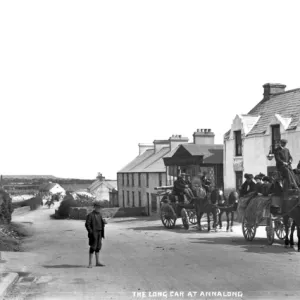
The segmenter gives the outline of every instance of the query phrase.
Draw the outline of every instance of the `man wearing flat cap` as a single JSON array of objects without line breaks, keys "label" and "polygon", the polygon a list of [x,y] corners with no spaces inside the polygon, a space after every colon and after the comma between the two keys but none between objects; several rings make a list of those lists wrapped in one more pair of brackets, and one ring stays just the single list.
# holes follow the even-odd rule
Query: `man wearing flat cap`
[{"label": "man wearing flat cap", "polygon": [[95,251],[96,262],[96,266],[104,266],[99,260],[99,253],[102,247],[102,238],[104,238],[104,229],[106,222],[102,217],[101,210],[102,206],[100,202],[95,200],[94,205],[94,209],[91,213],[87,215],[85,226],[88,232],[89,244],[90,247],[89,252],[89,268],[92,268],[92,260],[93,254]]},{"label": "man wearing flat cap", "polygon": [[256,190],[256,186],[253,180],[253,175],[251,174],[245,173],[244,177],[246,180],[242,185],[240,189],[240,196],[242,197],[252,192],[255,192]]},{"label": "man wearing flat cap", "polygon": [[278,148],[276,149],[275,154],[276,166],[278,171],[282,174],[283,178],[287,180],[288,187],[289,187],[294,183],[292,178],[290,177],[293,176],[292,171],[291,165],[292,161],[293,160],[289,150],[285,147],[287,143],[287,140],[283,139],[282,139]]}]

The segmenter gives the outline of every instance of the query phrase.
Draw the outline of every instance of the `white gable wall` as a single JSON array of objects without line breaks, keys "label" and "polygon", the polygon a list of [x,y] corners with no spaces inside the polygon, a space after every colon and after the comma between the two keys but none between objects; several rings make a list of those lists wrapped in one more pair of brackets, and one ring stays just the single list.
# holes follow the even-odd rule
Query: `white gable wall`
[{"label": "white gable wall", "polygon": [[[300,134],[299,130],[286,131],[283,124],[280,123],[278,119],[274,116],[269,125],[266,134],[259,136],[243,136],[243,155],[241,159],[243,162],[243,172],[255,175],[261,172],[267,175],[267,166],[276,166],[275,158],[270,162],[266,157],[269,152],[272,141],[271,131],[269,127],[272,125],[280,124],[281,138],[287,139],[288,142],[287,147],[290,151],[293,158],[293,162],[292,167],[295,169],[300,159]],[[226,194],[235,189],[236,187],[236,177],[234,167],[235,143],[233,131],[231,132],[229,139],[224,142],[224,186]],[[241,121],[236,118],[235,119],[231,129],[232,131],[241,130],[244,131]]]},{"label": "white gable wall", "polygon": [[49,192],[52,194],[64,193],[65,192],[64,188],[62,188],[59,184],[55,184],[55,185]]}]

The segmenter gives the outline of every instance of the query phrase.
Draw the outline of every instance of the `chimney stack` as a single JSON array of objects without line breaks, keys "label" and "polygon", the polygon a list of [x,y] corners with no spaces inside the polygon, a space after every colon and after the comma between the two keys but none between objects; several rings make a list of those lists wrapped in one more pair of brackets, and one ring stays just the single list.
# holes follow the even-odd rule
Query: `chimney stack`
[{"label": "chimney stack", "polygon": [[155,140],[153,141],[154,149],[155,153],[156,153],[162,149],[162,148],[169,147],[170,145],[170,144],[169,140]]},{"label": "chimney stack", "polygon": [[146,150],[153,149],[154,149],[154,145],[152,144],[144,144],[140,143],[139,145],[138,143],[139,149],[139,155],[143,154]]},{"label": "chimney stack", "polygon": [[267,83],[263,85],[264,91],[264,96],[263,100],[265,101],[270,99],[273,96],[279,93],[281,93],[285,92],[286,85],[278,83]]},{"label": "chimney stack", "polygon": [[189,139],[186,137],[181,136],[183,135],[171,135],[173,136],[169,138],[170,151],[171,150],[172,150],[176,148],[178,146],[182,144],[184,144],[188,143]]},{"label": "chimney stack", "polygon": [[99,172],[98,171],[97,179],[101,181],[104,181],[105,179],[105,177],[101,175],[103,174]]},{"label": "chimney stack", "polygon": [[211,133],[211,129],[197,129],[197,130],[193,135],[193,143],[202,145],[200,144],[210,145],[214,144],[214,139],[215,135],[212,131]]}]

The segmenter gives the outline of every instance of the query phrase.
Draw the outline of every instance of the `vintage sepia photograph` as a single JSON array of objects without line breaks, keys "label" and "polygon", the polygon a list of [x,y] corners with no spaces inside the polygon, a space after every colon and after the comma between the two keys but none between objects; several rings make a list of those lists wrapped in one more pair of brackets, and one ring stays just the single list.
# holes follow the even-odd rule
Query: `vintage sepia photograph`
[{"label": "vintage sepia photograph", "polygon": [[226,0],[38,0],[0,0],[0,126],[1,130],[0,163],[0,300],[166,300],[258,299],[265,300],[300,299],[300,79],[299,1],[268,0],[256,1]]}]

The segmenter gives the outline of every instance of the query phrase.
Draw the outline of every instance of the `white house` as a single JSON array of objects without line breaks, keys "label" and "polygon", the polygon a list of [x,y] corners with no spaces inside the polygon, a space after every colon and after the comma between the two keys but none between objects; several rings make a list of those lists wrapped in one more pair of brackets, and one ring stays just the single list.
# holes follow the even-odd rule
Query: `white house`
[{"label": "white house", "polygon": [[65,193],[65,189],[58,184],[57,183],[53,183],[49,182],[51,183],[46,183],[41,186],[40,185],[39,191],[40,193],[56,195],[54,194],[63,194]]},{"label": "white house", "polygon": [[264,90],[264,97],[248,114],[236,115],[233,120],[230,130],[224,136],[224,186],[226,192],[239,188],[243,181],[243,177],[244,173],[250,173],[255,175],[261,172],[270,175],[276,168],[275,159],[269,160],[266,155],[273,153],[280,139],[286,139],[288,142],[287,147],[290,151],[293,158],[293,168],[296,167],[300,159],[300,128],[299,124],[300,110],[300,89],[285,91],[286,86],[282,84],[274,84],[268,83],[263,86]]},{"label": "white house", "polygon": [[109,193],[116,189],[117,189],[117,180],[113,180],[105,179],[105,177],[100,173],[99,173],[95,182],[94,182],[89,186],[87,190],[93,195],[95,196],[96,200],[102,201],[106,200],[109,201],[110,197]]}]

